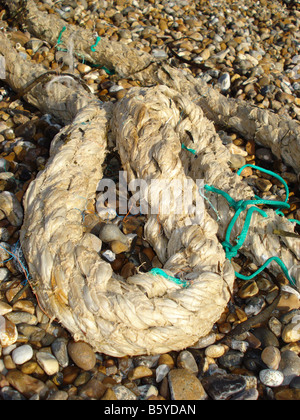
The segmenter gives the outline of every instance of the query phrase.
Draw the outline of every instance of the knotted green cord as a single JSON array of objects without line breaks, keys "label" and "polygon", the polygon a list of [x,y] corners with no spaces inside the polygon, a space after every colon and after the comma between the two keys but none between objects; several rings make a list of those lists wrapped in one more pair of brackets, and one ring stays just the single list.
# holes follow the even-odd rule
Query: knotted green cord
[{"label": "knotted green cord", "polygon": [[[232,208],[236,211],[236,213],[229,225],[227,230],[225,240],[222,245],[226,253],[226,256],[230,261],[237,255],[238,251],[243,245],[246,239],[250,225],[252,216],[254,212],[258,212],[264,217],[268,217],[264,211],[253,206],[263,204],[279,207],[277,208],[291,208],[287,201],[289,198],[289,190],[287,185],[283,178],[276,174],[263,168],[249,164],[242,167],[237,173],[239,176],[246,167],[250,167],[270,175],[278,179],[284,185],[286,192],[286,197],[285,201],[265,200],[255,196],[257,200],[244,200],[236,201],[227,193],[212,186],[205,185],[205,190],[216,193],[224,197]],[[279,257],[272,257],[266,261],[260,269],[250,276],[244,276],[236,272],[236,277],[243,280],[250,280],[254,278],[259,274],[273,261],[279,265],[290,282],[294,287],[296,283],[294,279],[290,277],[287,267]],[[231,233],[238,218],[242,211],[246,210],[248,205],[252,205],[252,207],[248,210],[242,231],[238,238],[238,242],[235,246],[231,245],[230,240]],[[277,214],[283,213],[278,210],[276,210]],[[292,219],[291,222],[299,222]]]}]

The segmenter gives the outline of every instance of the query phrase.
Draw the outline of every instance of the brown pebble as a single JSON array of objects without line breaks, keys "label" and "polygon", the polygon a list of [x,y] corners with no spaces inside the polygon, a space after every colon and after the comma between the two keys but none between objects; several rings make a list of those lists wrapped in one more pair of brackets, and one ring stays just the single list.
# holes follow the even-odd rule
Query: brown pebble
[{"label": "brown pebble", "polygon": [[145,366],[138,366],[128,373],[128,379],[131,381],[138,379],[144,378],[145,377],[149,377],[153,375],[153,373],[151,369]]},{"label": "brown pebble", "polygon": [[206,393],[201,383],[197,377],[192,373],[185,369],[174,369],[169,372],[168,377],[169,384],[171,396],[172,400],[206,400]]},{"label": "brown pebble", "polygon": [[96,363],[96,356],[92,348],[86,343],[80,341],[78,342],[70,342],[68,346],[68,351],[69,355],[72,359],[75,364],[82,369],[87,371],[92,369],[95,367]]},{"label": "brown pebble", "polygon": [[175,365],[175,363],[171,355],[167,354],[162,354],[159,358],[158,362],[158,366],[164,364],[170,367],[171,370]]},{"label": "brown pebble", "polygon": [[134,264],[129,262],[122,268],[121,272],[121,276],[125,278],[126,279],[136,274],[136,269]]}]

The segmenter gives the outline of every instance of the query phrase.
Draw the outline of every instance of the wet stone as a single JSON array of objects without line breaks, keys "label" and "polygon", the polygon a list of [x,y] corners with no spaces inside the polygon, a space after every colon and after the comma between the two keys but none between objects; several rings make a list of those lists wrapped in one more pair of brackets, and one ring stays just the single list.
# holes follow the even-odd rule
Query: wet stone
[{"label": "wet stone", "polygon": [[207,394],[214,400],[227,400],[234,396],[234,395],[238,394],[242,392],[246,389],[246,381],[244,377],[239,375],[228,374],[226,375],[214,375],[203,379],[202,383]]}]

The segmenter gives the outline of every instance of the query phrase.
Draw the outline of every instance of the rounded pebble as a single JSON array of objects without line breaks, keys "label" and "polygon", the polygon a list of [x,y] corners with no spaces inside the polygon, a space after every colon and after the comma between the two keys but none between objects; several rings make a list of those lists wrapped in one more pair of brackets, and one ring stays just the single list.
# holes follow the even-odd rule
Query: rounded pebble
[{"label": "rounded pebble", "polygon": [[12,359],[16,365],[21,365],[27,362],[32,359],[33,355],[33,350],[31,346],[29,345],[23,345],[13,350],[12,355]]},{"label": "rounded pebble", "polygon": [[94,367],[96,363],[96,356],[92,348],[87,343],[81,342],[70,342],[68,346],[68,351],[69,355],[75,364],[82,369],[88,371],[94,368]]},{"label": "rounded pebble", "polygon": [[284,376],[281,371],[277,371],[273,369],[267,369],[265,370],[260,371],[259,376],[260,379],[263,384],[269,387],[277,387],[281,385],[284,380]]}]

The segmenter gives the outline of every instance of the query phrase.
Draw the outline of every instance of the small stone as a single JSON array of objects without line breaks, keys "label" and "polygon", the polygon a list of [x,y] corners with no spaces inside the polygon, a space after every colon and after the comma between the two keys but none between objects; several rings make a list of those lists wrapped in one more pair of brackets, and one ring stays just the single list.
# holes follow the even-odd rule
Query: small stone
[{"label": "small stone", "polygon": [[281,359],[281,355],[280,351],[277,347],[271,346],[269,346],[264,349],[261,356],[262,360],[270,369],[277,370],[279,366]]},{"label": "small stone", "polygon": [[218,85],[219,85],[222,92],[225,92],[229,90],[231,86],[231,82],[230,75],[229,73],[224,73],[218,80]]},{"label": "small stone", "polygon": [[5,216],[12,225],[17,227],[22,225],[23,221],[23,210],[21,205],[14,194],[8,191],[4,191],[0,193],[0,209],[4,214]]},{"label": "small stone", "polygon": [[156,382],[159,383],[165,378],[170,371],[170,366],[166,365],[167,364],[162,364],[158,366],[156,370]]},{"label": "small stone", "polygon": [[263,192],[267,192],[271,189],[273,185],[269,180],[263,178],[259,178],[257,179],[256,180],[256,185],[259,189],[259,190]]},{"label": "small stone", "polygon": [[179,353],[177,360],[177,364],[178,368],[181,368],[189,371],[195,374],[199,373],[198,372],[198,366],[195,360],[193,354],[186,350]]},{"label": "small stone", "polygon": [[36,355],[37,360],[42,369],[44,370],[47,375],[51,376],[56,374],[59,370],[59,364],[55,357],[51,354],[46,352],[38,352]]},{"label": "small stone", "polygon": [[280,321],[275,317],[271,317],[268,323],[270,329],[276,337],[280,337],[281,335],[282,329],[282,325]]},{"label": "small stone", "polygon": [[51,348],[53,353],[59,363],[60,366],[64,368],[68,366],[69,364],[68,350],[67,349],[68,340],[64,338],[58,338],[52,343]]},{"label": "small stone", "polygon": [[107,388],[102,382],[95,378],[92,378],[87,384],[83,385],[80,391],[80,396],[86,398],[91,398],[97,400],[101,399],[104,395],[107,389]]},{"label": "small stone", "polygon": [[281,361],[279,367],[279,369],[283,374],[285,378],[283,384],[284,385],[289,385],[290,383],[295,377],[300,376],[300,358],[297,354],[292,351],[288,350],[287,350],[282,353],[281,357]]},{"label": "small stone", "polygon": [[20,324],[36,325],[38,322],[36,316],[31,314],[27,312],[12,312],[6,315],[6,317],[12,322],[17,325]]},{"label": "small stone", "polygon": [[273,156],[270,150],[269,149],[261,148],[256,150],[256,157],[260,160],[264,161],[265,162],[273,162]]},{"label": "small stone", "polygon": [[170,367],[171,370],[174,367],[175,363],[171,355],[167,354],[163,354],[159,357],[158,364],[159,365],[161,365],[165,364]]},{"label": "small stone", "polygon": [[114,254],[118,254],[117,255],[122,253],[127,252],[129,251],[129,247],[128,245],[123,243],[119,241],[114,241],[110,243],[111,250]]},{"label": "small stone", "polygon": [[21,311],[26,312],[32,315],[36,314],[35,313],[35,306],[32,301],[26,300],[18,300],[13,306],[13,310],[16,311]]},{"label": "small stone", "polygon": [[253,330],[253,334],[260,340],[261,344],[261,345],[263,349],[270,346],[279,347],[279,342],[277,338],[268,328],[264,327],[260,327]]},{"label": "small stone", "polygon": [[168,377],[169,384],[171,396],[171,400],[206,400],[206,394],[204,388],[199,380],[194,374],[189,371],[185,369],[174,369],[169,372]]},{"label": "small stone", "polygon": [[104,396],[100,399],[103,400],[117,400],[116,394],[114,392],[111,388],[108,388],[105,393]]},{"label": "small stone", "polygon": [[244,283],[243,283],[242,287],[239,289],[238,296],[243,299],[244,299],[255,296],[256,295],[259,293],[259,289],[255,281],[248,281]]},{"label": "small stone", "polygon": [[226,348],[222,345],[211,345],[205,349],[205,355],[208,357],[215,358],[213,359],[218,358],[224,355],[226,350]]},{"label": "small stone", "polygon": [[229,369],[241,366],[243,360],[244,354],[242,352],[234,350],[229,350],[227,353],[218,359],[220,364],[223,368],[225,368]]},{"label": "small stone", "polygon": [[300,320],[296,321],[298,322],[292,322],[286,326],[283,330],[282,334],[282,338],[285,343],[294,343],[300,340]]},{"label": "small stone", "polygon": [[138,379],[140,379],[146,377],[151,377],[153,374],[152,370],[149,368],[145,366],[139,366],[135,368],[128,374],[128,379],[131,381]]},{"label": "small stone", "polygon": [[212,332],[206,336],[201,338],[192,346],[190,348],[198,349],[202,349],[208,347],[208,346],[213,344],[216,342],[217,338],[216,334]]},{"label": "small stone", "polygon": [[85,64],[81,63],[79,63],[77,67],[77,69],[81,74],[85,74],[89,73],[92,69],[91,67]]},{"label": "small stone", "polygon": [[29,345],[24,345],[15,349],[12,353],[12,358],[15,364],[18,365],[22,365],[32,359],[33,355],[33,350],[31,346]]},{"label": "small stone", "polygon": [[205,390],[208,394],[213,400],[227,400],[236,395],[242,392],[246,389],[247,384],[245,378],[240,375],[227,374],[223,375],[214,375],[203,379],[202,382]]},{"label": "small stone", "polygon": [[68,346],[68,349],[69,355],[72,359],[75,364],[82,369],[87,371],[92,369],[95,367],[96,361],[96,356],[92,348],[87,343],[81,342],[70,342]]},{"label": "small stone", "polygon": [[10,385],[18,391],[26,398],[30,398],[36,395],[42,398],[45,396],[48,391],[48,387],[41,381],[37,379],[23,373],[17,370],[12,370],[7,373],[6,378]]},{"label": "small stone", "polygon": [[293,310],[294,309],[300,309],[300,302],[299,298],[295,295],[290,293],[283,293],[285,292],[281,293],[280,300],[278,304],[278,310],[286,312],[289,312]]},{"label": "small stone", "polygon": [[0,301],[0,316],[2,316],[8,313],[12,312],[12,307],[8,304],[2,301]]},{"label": "small stone", "polygon": [[284,379],[284,375],[279,371],[271,369],[266,369],[261,371],[260,370],[259,377],[260,379],[263,384],[269,387],[277,387],[281,385],[283,383]]},{"label": "small stone", "polygon": [[240,155],[236,154],[232,154],[230,158],[230,164],[231,168],[235,170],[239,169],[245,165],[246,163],[246,161],[244,157]]},{"label": "small stone", "polygon": [[116,396],[117,400],[137,400],[137,396],[126,387],[122,385],[117,385],[112,388],[112,389]]},{"label": "small stone", "polygon": [[9,346],[17,342],[18,336],[18,332],[16,327],[14,323],[5,318],[1,315],[0,318],[0,344],[4,347]]},{"label": "small stone", "polygon": [[153,49],[152,52],[152,54],[156,59],[163,60],[168,58],[168,54],[163,50],[159,49]]}]

